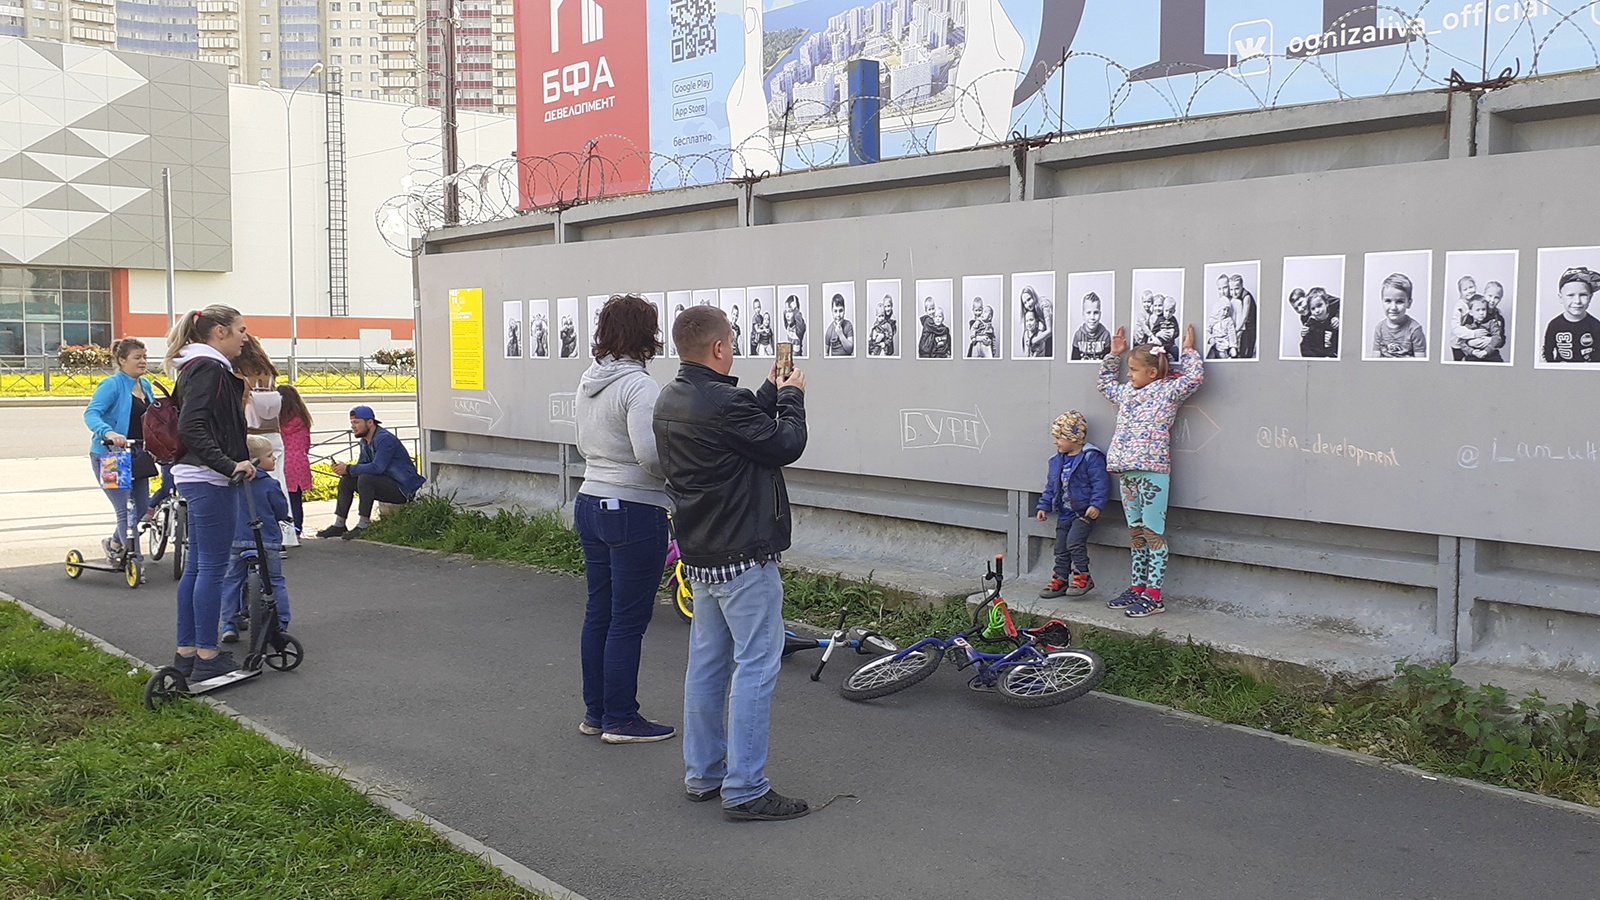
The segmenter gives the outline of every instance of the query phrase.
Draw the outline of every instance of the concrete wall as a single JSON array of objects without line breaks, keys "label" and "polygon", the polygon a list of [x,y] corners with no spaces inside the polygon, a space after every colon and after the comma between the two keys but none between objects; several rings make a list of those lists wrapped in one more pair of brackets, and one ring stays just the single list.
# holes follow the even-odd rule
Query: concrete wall
[{"label": "concrete wall", "polygon": [[[1600,491],[1600,469],[1587,464],[1511,478],[1500,472],[1467,477],[1445,452],[1462,442],[1436,426],[1566,423],[1574,438],[1588,426],[1570,413],[1600,404],[1600,373],[1534,371],[1529,353],[1536,248],[1594,243],[1579,218],[1551,216],[1551,203],[1575,193],[1592,209],[1594,189],[1580,176],[1600,162],[1591,144],[1600,103],[1600,77],[1587,73],[1528,82],[1488,95],[1427,93],[1282,109],[1084,136],[1025,151],[1000,148],[773,177],[746,189],[728,184],[609,201],[431,235],[417,269],[422,302],[422,422],[435,481],[461,495],[548,506],[568,501],[582,475],[569,428],[548,395],[572,390],[583,362],[496,360],[493,338],[501,300],[796,280],[813,284],[832,279],[939,277],[1055,268],[1061,296],[1067,271],[1118,270],[1118,323],[1127,323],[1129,267],[1186,266],[1188,322],[1201,322],[1199,274],[1205,261],[1262,258],[1261,306],[1281,306],[1277,278],[1282,254],[1346,253],[1345,297],[1359,298],[1362,251],[1435,248],[1432,337],[1439,335],[1443,250],[1521,249],[1518,365],[1491,380],[1459,378],[1457,368],[1361,362],[1354,346],[1364,328],[1348,327],[1345,359],[1319,373],[1275,357],[1276,313],[1263,322],[1263,362],[1250,370],[1215,366],[1198,401],[1231,435],[1179,459],[1168,592],[1241,633],[1289,627],[1324,636],[1326,646],[1363,647],[1375,675],[1401,657],[1600,672],[1600,535],[1581,515]],[[1034,585],[1048,576],[1053,525],[1034,522],[1032,485],[1042,474],[1045,424],[1062,405],[1083,403],[1090,371],[1058,361],[1036,379],[1023,360],[940,375],[919,394],[926,362],[895,371],[880,361],[812,361],[809,371],[874,391],[811,391],[813,450],[791,473],[797,559],[910,584],[944,572],[952,588],[970,583],[981,554],[1006,551]],[[1380,443],[1410,446],[1418,463],[1374,489],[1366,475],[1245,453],[1255,441],[1249,422],[1287,413],[1308,427],[1313,408],[1348,423],[1367,419]],[[1000,399],[992,452],[906,460],[862,411],[886,394],[891,405],[939,405],[963,378]],[[483,286],[494,415],[464,409],[449,386],[444,291]],[[1127,539],[1103,526],[1095,565],[1104,585],[1119,580]],[[876,267],[877,245],[853,249],[850,242],[872,232],[907,237]],[[1403,387],[1412,401],[1371,412],[1389,384]],[[746,360],[734,373],[755,381],[765,364]],[[1159,625],[1173,631],[1198,621],[1169,615]],[[1306,213],[1285,218],[1284,205],[1300,202]],[[1094,409],[1102,437],[1110,417]]]}]

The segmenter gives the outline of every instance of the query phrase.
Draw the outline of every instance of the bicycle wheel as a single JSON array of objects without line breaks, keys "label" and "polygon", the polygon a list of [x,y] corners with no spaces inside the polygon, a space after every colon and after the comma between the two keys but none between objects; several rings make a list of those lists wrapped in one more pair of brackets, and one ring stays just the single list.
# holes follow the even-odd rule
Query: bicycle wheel
[{"label": "bicycle wheel", "polygon": [[170,539],[169,531],[172,523],[172,505],[164,502],[152,517],[151,521],[145,526],[146,548],[147,557],[152,561],[159,561],[164,555]]},{"label": "bicycle wheel", "polygon": [[692,588],[685,575],[683,565],[680,561],[675,564],[672,580],[675,584],[674,597],[674,608],[679,617],[686,623],[692,621],[693,615],[693,597]]},{"label": "bicycle wheel", "polygon": [[180,580],[183,574],[185,559],[187,552],[187,516],[186,507],[182,504],[178,504],[174,511],[171,541],[173,565],[173,580]]},{"label": "bicycle wheel", "polygon": [[1070,701],[1088,693],[1102,681],[1106,674],[1105,664],[1094,652],[1081,649],[1067,649],[1049,653],[1042,661],[1026,662],[1008,666],[995,685],[1005,702],[1022,707],[1041,707]]},{"label": "bicycle wheel", "polygon": [[927,678],[937,669],[943,658],[943,647],[938,644],[930,644],[896,654],[877,658],[861,666],[841,683],[840,692],[844,698],[857,701],[875,699],[900,691]]}]

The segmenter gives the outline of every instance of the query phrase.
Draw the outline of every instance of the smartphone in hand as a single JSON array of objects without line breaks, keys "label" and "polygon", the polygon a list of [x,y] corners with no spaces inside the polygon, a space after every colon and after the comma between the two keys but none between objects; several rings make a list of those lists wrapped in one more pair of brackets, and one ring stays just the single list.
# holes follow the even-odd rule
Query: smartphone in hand
[{"label": "smartphone in hand", "polygon": [[793,342],[779,342],[777,346],[777,371],[779,379],[787,378],[793,371]]}]

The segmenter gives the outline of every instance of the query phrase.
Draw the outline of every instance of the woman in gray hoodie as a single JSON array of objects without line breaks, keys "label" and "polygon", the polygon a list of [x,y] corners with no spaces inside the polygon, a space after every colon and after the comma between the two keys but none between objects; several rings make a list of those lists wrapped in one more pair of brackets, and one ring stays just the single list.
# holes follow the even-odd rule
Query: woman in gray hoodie
[{"label": "woman in gray hoodie", "polygon": [[662,351],[655,308],[637,294],[612,296],[599,314],[594,351],[596,360],[582,376],[576,398],[577,445],[586,463],[585,478],[575,501],[575,522],[585,556],[588,598],[581,638],[583,693],[586,711],[578,731],[615,744],[661,741],[676,734],[673,727],[651,722],[639,713],[637,686],[642,639],[651,618],[667,552],[669,503],[651,424],[660,386],[646,371],[646,364]]}]

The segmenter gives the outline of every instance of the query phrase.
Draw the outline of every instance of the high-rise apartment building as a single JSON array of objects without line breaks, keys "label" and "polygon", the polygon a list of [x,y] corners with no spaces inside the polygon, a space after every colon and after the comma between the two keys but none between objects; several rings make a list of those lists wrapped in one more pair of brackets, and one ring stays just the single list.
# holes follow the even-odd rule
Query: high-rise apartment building
[{"label": "high-rise apartment building", "polygon": [[[0,35],[50,39],[227,65],[233,82],[320,88],[321,80],[309,73],[317,62],[342,68],[345,96],[438,106],[443,102],[442,0],[102,0],[0,0]],[[460,108],[511,114],[516,110],[512,7],[509,0],[454,0],[457,46],[457,103]]]}]

